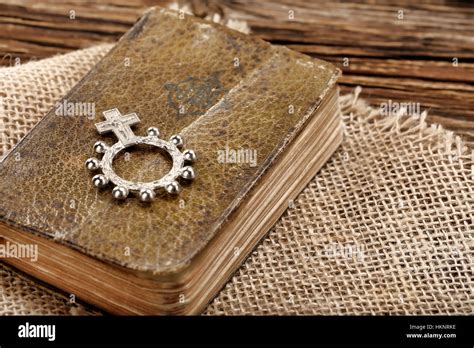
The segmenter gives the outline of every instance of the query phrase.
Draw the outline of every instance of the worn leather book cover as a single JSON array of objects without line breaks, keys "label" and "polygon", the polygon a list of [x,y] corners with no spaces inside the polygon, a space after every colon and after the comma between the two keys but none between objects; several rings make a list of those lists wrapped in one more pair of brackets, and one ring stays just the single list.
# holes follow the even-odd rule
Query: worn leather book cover
[{"label": "worn leather book cover", "polygon": [[[112,313],[129,314],[199,313],[279,216],[335,149],[341,140],[336,84],[339,71],[330,64],[199,19],[172,11],[154,8],[147,12],[102,60],[2,161],[0,171],[0,242],[39,245],[38,261],[10,257],[5,261],[53,286]],[[113,134],[98,135],[95,124],[104,120],[103,112],[116,108],[124,115],[136,112],[141,121],[132,127],[135,134],[145,135],[148,127],[158,127],[163,139],[177,133],[184,138],[184,147],[194,150],[198,158],[193,165],[197,178],[190,184],[183,183],[180,195],[158,193],[154,202],[146,203],[133,196],[123,201],[116,201],[111,194],[112,185],[99,190],[91,182],[92,174],[83,166],[87,158],[94,157],[93,144],[100,139],[111,145],[117,141]],[[150,181],[162,176],[170,169],[169,158],[155,149],[140,146],[123,152],[113,163],[119,176],[133,180]]]}]

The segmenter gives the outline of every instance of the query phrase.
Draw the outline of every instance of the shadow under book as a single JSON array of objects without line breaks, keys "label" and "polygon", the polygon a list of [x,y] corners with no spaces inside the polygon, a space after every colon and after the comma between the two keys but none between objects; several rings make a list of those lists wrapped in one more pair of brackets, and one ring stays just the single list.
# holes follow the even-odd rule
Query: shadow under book
[{"label": "shadow under book", "polygon": [[[110,187],[97,191],[83,162],[92,155],[91,146],[99,139],[94,125],[100,118],[60,116],[53,110],[5,157],[0,168],[0,242],[38,246],[38,257],[35,262],[27,258],[6,258],[5,261],[26,273],[107,311],[116,314],[196,314],[201,312],[286,209],[333,153],[343,139],[336,81],[340,72],[330,64],[191,16],[180,17],[176,12],[154,8],[149,10],[101,61],[69,93],[62,102],[93,103],[97,113],[117,107],[124,114],[135,112],[142,122],[134,126],[134,134],[145,134],[148,127],[157,126],[164,138],[178,133],[186,140],[185,148],[193,148],[199,158],[194,165],[196,179],[176,196],[158,193],[154,202],[144,203],[134,196],[120,203],[112,197]],[[157,165],[150,165],[148,159],[158,154],[148,151],[131,151],[132,161],[114,161],[115,170],[126,177],[152,179],[166,164],[166,158]],[[99,137],[107,143],[116,142],[112,134]]]}]

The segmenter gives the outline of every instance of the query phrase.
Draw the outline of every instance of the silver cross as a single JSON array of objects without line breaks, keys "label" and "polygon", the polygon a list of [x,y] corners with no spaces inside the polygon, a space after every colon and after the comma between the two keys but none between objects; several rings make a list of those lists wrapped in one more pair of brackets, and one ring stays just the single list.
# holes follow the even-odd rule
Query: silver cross
[{"label": "silver cross", "polygon": [[[163,188],[170,194],[177,194],[180,190],[180,186],[177,180],[180,177],[187,180],[192,180],[195,176],[193,168],[189,165],[185,166],[185,162],[191,163],[196,160],[196,155],[193,150],[179,151],[183,144],[183,140],[181,136],[177,135],[172,135],[168,141],[161,139],[159,130],[155,127],[148,128],[146,136],[136,136],[130,127],[140,121],[137,115],[133,113],[122,116],[119,109],[115,108],[102,112],[107,120],[96,124],[96,128],[100,134],[112,131],[117,136],[118,140],[115,144],[109,146],[103,142],[99,141],[94,144],[94,149],[97,153],[103,154],[102,161],[95,158],[89,158],[85,163],[87,168],[92,171],[102,170],[103,174],[97,174],[92,179],[93,184],[98,187],[104,187],[110,182],[116,185],[112,191],[113,197],[120,200],[126,199],[131,191],[138,192],[139,198],[143,201],[147,202],[153,200],[156,195],[155,190]],[[137,144],[144,144],[157,147],[167,152],[171,157],[173,164],[171,170],[163,178],[149,182],[136,182],[123,179],[116,174],[112,166],[114,158],[118,153],[124,149]]]},{"label": "silver cross", "polygon": [[134,125],[140,122],[140,121],[136,113],[133,113],[122,116],[120,111],[116,108],[102,112],[106,119],[107,120],[96,124],[96,127],[100,135],[112,131],[117,137],[120,142],[124,145],[130,144],[135,135],[130,126]]}]

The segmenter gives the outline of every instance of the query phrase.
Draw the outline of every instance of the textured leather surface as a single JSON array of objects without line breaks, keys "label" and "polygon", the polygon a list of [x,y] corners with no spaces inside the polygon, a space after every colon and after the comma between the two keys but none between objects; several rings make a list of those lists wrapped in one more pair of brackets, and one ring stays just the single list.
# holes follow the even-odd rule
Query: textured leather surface
[{"label": "textured leather surface", "polygon": [[[0,170],[0,217],[3,222],[63,243],[94,257],[133,269],[159,274],[181,271],[217,232],[253,186],[304,125],[337,75],[336,69],[326,62],[315,60],[282,47],[276,47],[220,26],[187,16],[183,19],[175,12],[157,9],[147,12],[116,46],[65,98],[69,102],[94,103],[96,112],[94,119],[83,116],[61,116],[52,111],[27,135],[2,163]],[[111,196],[111,185],[99,191],[91,183],[91,174],[84,168],[84,160],[95,155],[91,147],[98,139],[113,145],[117,139],[112,135],[98,135],[94,124],[103,120],[102,111],[116,107],[123,113],[137,112],[142,122],[133,127],[135,134],[144,135],[149,126],[159,126],[163,138],[167,139],[173,134],[181,134],[185,142],[184,148],[194,149],[199,159],[193,166],[198,176],[191,185],[183,185],[182,193],[175,197],[160,195],[150,204],[142,203],[136,197],[118,203]],[[169,167],[165,156],[149,149],[145,151],[131,151],[113,163],[120,176],[130,179],[150,180],[162,176]],[[257,149],[257,165],[220,163],[217,152],[227,149]],[[185,105],[183,114],[176,108]]]}]

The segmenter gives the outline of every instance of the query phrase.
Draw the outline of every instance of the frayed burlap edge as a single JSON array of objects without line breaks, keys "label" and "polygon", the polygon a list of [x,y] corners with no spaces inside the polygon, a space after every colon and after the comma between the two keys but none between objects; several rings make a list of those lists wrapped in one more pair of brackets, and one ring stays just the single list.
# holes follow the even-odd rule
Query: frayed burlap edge
[{"label": "frayed burlap edge", "polygon": [[345,138],[341,146],[321,171],[290,206],[274,227],[208,307],[205,315],[240,315],[244,314],[283,315],[375,315],[386,314],[401,315],[472,314],[474,309],[472,259],[473,254],[472,245],[474,227],[474,153],[452,132],[426,122],[427,112],[409,116],[404,109],[385,117],[378,108],[371,107],[359,97],[362,89],[358,86],[353,93],[341,97],[340,102],[343,113]]},{"label": "frayed burlap edge", "polygon": [[[385,137],[392,135],[403,136],[411,136],[413,143],[434,153],[439,153],[462,167],[470,168],[472,178],[473,159],[459,137],[439,126],[426,124],[426,111],[420,115],[410,116],[402,112],[388,117],[381,116],[378,110],[369,106],[363,99],[359,98],[362,89],[358,86],[353,93],[340,97],[340,103],[343,111],[345,142],[353,136],[352,129],[354,125],[361,128],[368,127],[375,129]],[[288,309],[297,303],[293,295],[273,304],[267,298],[265,305],[251,306],[251,297],[258,298],[258,291],[253,284],[246,284],[248,272],[253,272],[260,267],[266,268],[264,262],[255,263],[255,255],[278,255],[280,252],[269,249],[262,253],[262,245],[269,244],[278,246],[281,242],[277,242],[271,237],[276,230],[288,232],[287,219],[292,217],[286,212],[284,217],[263,241],[229,283],[210,305],[205,314],[367,314],[359,303],[360,311],[343,307],[344,303],[338,305],[332,304],[334,310],[318,311],[309,304],[306,308],[295,306],[295,310]],[[6,266],[1,264],[0,273],[2,274],[0,287],[4,299],[0,305],[0,313],[4,315],[21,314],[98,314],[79,304],[72,304],[67,296],[48,289],[23,276]],[[446,310],[438,313],[450,314],[472,313],[473,304],[471,295],[466,293],[466,301],[462,304],[454,304]],[[417,311],[404,310],[400,311],[395,308],[391,310],[380,308],[380,311],[370,311],[371,314],[399,313],[404,314],[417,314]],[[274,283],[274,289],[279,293],[289,292],[277,276],[270,281]],[[290,273],[302,266],[296,264],[279,274]],[[344,157],[346,152],[344,147],[333,157]],[[301,197],[298,198],[288,210],[297,209]],[[327,175],[333,164],[329,163],[329,168],[323,168],[323,175]],[[306,192],[314,193],[311,183],[302,195]],[[464,255],[470,256],[471,250],[463,249]],[[237,294],[241,291],[247,292],[247,298]],[[262,274],[262,279],[269,279],[267,275]],[[472,265],[470,257],[466,265]],[[235,292],[231,298],[229,294],[231,290]],[[434,313],[425,310],[423,314]],[[248,291],[254,287],[255,293]],[[259,282],[258,277],[252,280]],[[235,308],[235,302],[240,305]],[[323,187],[319,183],[316,187]]]},{"label": "frayed burlap edge", "polygon": [[[345,141],[328,163],[294,202],[290,202],[288,210],[208,307],[207,314],[473,314],[472,282],[472,257],[474,153],[452,132],[426,122],[426,112],[416,115],[408,115],[402,110],[391,116],[382,116],[378,108],[372,108],[360,97],[361,88],[357,87],[354,92],[339,98],[343,111]],[[101,45],[96,47],[11,68],[1,68],[3,105],[0,115],[1,151],[5,154],[113,45]],[[0,264],[0,315],[32,314],[91,314],[98,313],[79,304],[71,303],[69,296],[49,289],[18,273],[5,264]],[[413,175],[413,180],[403,178],[414,196],[418,195],[426,207],[403,205],[411,202],[409,196],[392,197],[388,193],[397,184],[393,180],[393,169],[387,165],[401,164],[403,172]],[[410,210],[411,215],[399,218],[393,206]],[[233,28],[248,33],[248,26],[237,23]],[[366,262],[356,262],[360,255],[365,255]],[[385,248],[385,244],[396,245],[399,249]],[[405,248],[411,252],[408,256],[399,251]],[[379,167],[388,178],[378,175]],[[211,16],[214,21],[222,22],[222,18]],[[418,252],[410,251],[414,244]]]}]

